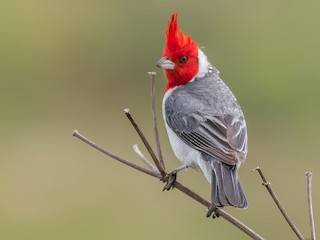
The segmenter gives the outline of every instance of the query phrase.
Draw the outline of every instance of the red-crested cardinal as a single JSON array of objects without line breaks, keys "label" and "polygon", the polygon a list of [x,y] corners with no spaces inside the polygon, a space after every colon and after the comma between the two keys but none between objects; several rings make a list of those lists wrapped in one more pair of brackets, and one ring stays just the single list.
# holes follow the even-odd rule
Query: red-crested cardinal
[{"label": "red-crested cardinal", "polygon": [[177,14],[173,14],[166,30],[166,41],[162,57],[155,65],[164,69],[167,81],[163,102],[163,115],[168,137],[175,155],[184,164],[169,173],[169,180],[164,189],[169,190],[173,185],[177,172],[190,166],[202,172],[211,184],[211,206],[208,211],[207,216],[211,215],[217,207],[230,206],[241,208],[247,207],[247,200],[240,185],[237,171],[247,154],[247,133],[246,124],[243,113],[233,93],[219,77],[219,72],[208,60],[204,53],[190,36],[186,36],[178,26],[177,19]]}]

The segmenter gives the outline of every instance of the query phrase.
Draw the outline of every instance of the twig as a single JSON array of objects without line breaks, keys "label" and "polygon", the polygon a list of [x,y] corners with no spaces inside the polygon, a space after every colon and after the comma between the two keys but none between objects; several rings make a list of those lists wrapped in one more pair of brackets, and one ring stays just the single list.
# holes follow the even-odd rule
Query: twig
[{"label": "twig", "polygon": [[158,173],[160,177],[160,173],[158,169],[150,162],[149,162],[142,152],[140,150],[137,144],[134,144],[133,146],[133,150],[136,152],[139,157],[146,165],[149,169]]},{"label": "twig", "polygon": [[266,187],[271,196],[278,207],[280,211],[286,220],[287,222],[300,240],[304,240],[305,239],[301,233],[290,218],[282,205],[276,195],[271,186],[271,183],[267,181],[260,167],[259,166],[252,170],[257,170],[263,182],[262,184]]},{"label": "twig", "polygon": [[165,178],[166,174],[164,170],[160,164],[159,161],[151,147],[149,143],[142,132],[141,131],[136,123],[133,119],[130,113],[130,110],[128,109],[124,109],[124,112],[134,128],[140,137],[148,151],[155,164],[159,170],[163,178],[164,176]]},{"label": "twig", "polygon": [[[215,210],[218,214],[218,215],[231,223],[237,227],[251,237],[252,239],[263,240],[263,238],[244,224],[237,219],[220,208],[218,208]],[[211,203],[200,196],[194,192],[177,181],[176,180],[174,187],[187,195],[203,205],[207,208],[211,206]]]},{"label": "twig", "polygon": [[165,170],[165,166],[161,149],[160,144],[159,135],[158,130],[156,113],[155,106],[155,81],[156,73],[154,72],[148,72],[149,77],[150,75],[151,85],[151,108],[153,116],[153,121],[155,137],[156,144],[158,155],[159,161],[162,168],[163,169]]},{"label": "twig", "polygon": [[74,136],[98,150],[102,152],[110,157],[115,159],[126,165],[127,165],[135,169],[147,174],[155,177],[160,178],[161,176],[157,173],[148,169],[142,167],[130,161],[125,159],[98,145],[92,141],[82,135],[76,130],[73,131],[73,136]]},{"label": "twig", "polygon": [[[224,218],[228,221],[233,224],[237,227],[242,230],[254,239],[264,239],[248,227],[230,215],[220,208],[217,208],[216,210],[220,216]],[[211,204],[207,201],[180,183],[176,181],[173,186],[189,196],[197,201],[207,207],[209,207]],[[146,139],[128,110],[125,112],[128,118],[140,137],[143,142],[148,142]],[[153,153],[153,151],[148,143],[146,146],[149,152]],[[168,174],[164,172],[164,177]],[[160,179],[165,182],[164,178]],[[152,158],[152,154],[150,154],[151,156]]]},{"label": "twig", "polygon": [[[74,130],[73,135],[91,146],[96,149],[104,153],[110,157],[121,162],[122,163],[134,168],[139,171],[160,179],[162,178],[162,176],[148,169],[143,168],[133,163],[118,156],[103,148],[87,138],[82,135],[76,130]],[[259,240],[263,240],[263,238],[247,226],[220,208],[218,208],[217,211],[220,216],[231,223],[237,227],[253,239]],[[210,202],[209,202],[182,184],[176,181],[174,187],[179,190],[193,199],[205,206],[208,207],[210,206]]]},{"label": "twig", "polygon": [[312,172],[306,172],[305,174],[307,178],[307,188],[308,202],[309,218],[310,226],[311,236],[311,240],[316,240],[315,228],[314,221],[313,209],[312,200]]}]

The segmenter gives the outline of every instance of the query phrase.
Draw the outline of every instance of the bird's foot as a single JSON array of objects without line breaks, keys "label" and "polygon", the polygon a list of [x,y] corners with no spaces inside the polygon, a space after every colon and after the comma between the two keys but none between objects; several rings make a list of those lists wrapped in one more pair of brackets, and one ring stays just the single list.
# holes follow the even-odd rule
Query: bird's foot
[{"label": "bird's foot", "polygon": [[163,189],[163,191],[167,190],[168,191],[174,188],[174,184],[176,181],[178,171],[179,172],[184,169],[185,169],[192,165],[185,164],[178,167],[176,168],[170,172],[164,177],[161,180],[166,183]]},{"label": "bird's foot", "polygon": [[174,188],[174,184],[176,181],[177,176],[177,172],[175,171],[173,171],[169,173],[164,177],[163,181],[166,183],[163,189],[163,191],[168,191]]},{"label": "bird's foot", "polygon": [[212,218],[216,218],[217,216],[217,219],[220,215],[219,214],[219,208],[215,205],[213,204],[212,203],[208,209],[206,216],[206,217],[210,217],[212,214]]}]

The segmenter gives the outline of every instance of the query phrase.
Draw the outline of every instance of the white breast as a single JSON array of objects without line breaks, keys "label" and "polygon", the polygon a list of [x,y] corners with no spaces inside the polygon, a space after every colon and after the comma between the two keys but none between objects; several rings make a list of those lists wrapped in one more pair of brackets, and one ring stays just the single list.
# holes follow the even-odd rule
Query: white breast
[{"label": "white breast", "polygon": [[201,155],[201,152],[192,148],[182,141],[173,131],[168,125],[166,121],[165,110],[164,111],[165,106],[165,102],[168,97],[175,88],[174,88],[167,91],[164,96],[162,105],[163,115],[164,120],[169,140],[174,153],[179,160],[185,165],[189,165],[194,168],[203,172],[208,181],[211,182],[211,178],[212,172],[209,161],[204,161]]}]

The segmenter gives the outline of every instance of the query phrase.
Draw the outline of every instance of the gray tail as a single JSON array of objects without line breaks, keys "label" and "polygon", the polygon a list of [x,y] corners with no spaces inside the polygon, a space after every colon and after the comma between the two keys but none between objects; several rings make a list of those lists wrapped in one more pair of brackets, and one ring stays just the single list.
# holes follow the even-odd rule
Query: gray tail
[{"label": "gray tail", "polygon": [[247,201],[244,193],[242,189],[238,178],[237,167],[235,166],[229,165],[216,160],[212,160],[211,163],[212,171],[211,194],[211,200],[213,204],[219,207],[228,206],[233,206],[239,208],[247,208]]}]

